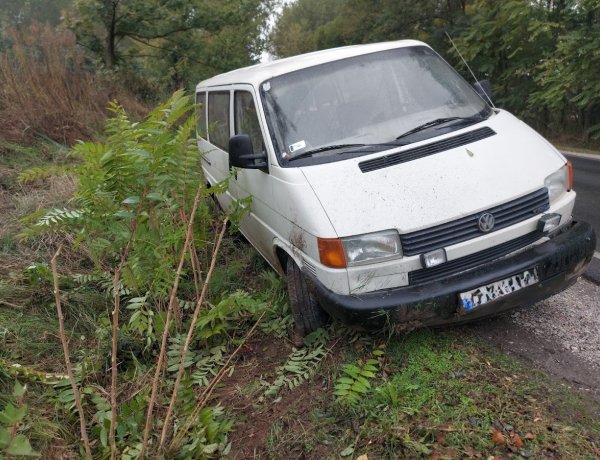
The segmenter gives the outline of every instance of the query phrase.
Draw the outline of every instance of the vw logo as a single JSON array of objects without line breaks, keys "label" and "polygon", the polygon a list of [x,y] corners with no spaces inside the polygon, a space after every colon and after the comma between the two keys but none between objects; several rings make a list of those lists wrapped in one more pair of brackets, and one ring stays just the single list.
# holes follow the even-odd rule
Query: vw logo
[{"label": "vw logo", "polygon": [[481,215],[478,220],[478,226],[481,231],[482,232],[486,233],[490,231],[494,228],[495,223],[495,219],[494,216],[490,213],[485,212]]}]

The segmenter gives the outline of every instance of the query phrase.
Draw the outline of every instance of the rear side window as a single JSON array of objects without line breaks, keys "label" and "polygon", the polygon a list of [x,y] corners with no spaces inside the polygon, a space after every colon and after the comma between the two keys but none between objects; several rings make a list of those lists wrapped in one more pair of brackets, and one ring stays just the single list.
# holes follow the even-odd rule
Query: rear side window
[{"label": "rear side window", "polygon": [[230,96],[229,92],[210,92],[208,96],[208,138],[211,143],[223,150],[228,151],[228,146],[230,134],[229,111],[229,107]]},{"label": "rear side window", "polygon": [[196,93],[196,131],[198,136],[206,139],[207,135],[206,134],[206,92]]},{"label": "rear side window", "polygon": [[260,127],[255,105],[252,94],[246,91],[236,91],[234,97],[234,112],[235,134],[246,134],[250,136],[253,144],[254,152],[264,152],[265,150],[262,133]]}]

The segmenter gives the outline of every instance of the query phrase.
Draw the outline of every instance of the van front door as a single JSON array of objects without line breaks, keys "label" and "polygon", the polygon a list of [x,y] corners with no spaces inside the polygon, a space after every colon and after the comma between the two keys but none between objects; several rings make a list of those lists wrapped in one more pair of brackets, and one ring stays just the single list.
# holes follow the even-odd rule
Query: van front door
[{"label": "van front door", "polygon": [[[268,171],[253,169],[240,169],[230,180],[230,190],[233,197],[239,199],[251,197],[250,208],[243,218],[240,224],[240,229],[244,235],[261,253],[269,262],[274,263],[272,247],[274,235],[271,222],[276,217],[272,208],[272,188],[271,177]],[[255,153],[266,152],[265,135],[266,131],[258,115],[254,89],[249,85],[234,85],[232,93],[232,135],[245,134],[250,135]],[[267,160],[268,166],[271,161]]]}]

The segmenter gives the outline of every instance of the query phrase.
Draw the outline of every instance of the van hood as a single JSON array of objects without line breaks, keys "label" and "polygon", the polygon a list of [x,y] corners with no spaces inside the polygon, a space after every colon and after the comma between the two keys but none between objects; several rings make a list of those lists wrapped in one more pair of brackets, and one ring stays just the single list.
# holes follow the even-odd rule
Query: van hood
[{"label": "van hood", "polygon": [[[505,111],[499,111],[484,122],[444,135],[392,150],[331,163],[301,167],[302,171],[321,203],[339,237],[357,235],[387,229],[397,229],[401,234],[434,226],[485,210],[543,187],[545,178],[560,168],[567,160],[543,138],[524,123]],[[363,173],[358,164],[372,159],[426,145],[486,126],[492,128],[496,134],[484,139],[417,159]]]}]

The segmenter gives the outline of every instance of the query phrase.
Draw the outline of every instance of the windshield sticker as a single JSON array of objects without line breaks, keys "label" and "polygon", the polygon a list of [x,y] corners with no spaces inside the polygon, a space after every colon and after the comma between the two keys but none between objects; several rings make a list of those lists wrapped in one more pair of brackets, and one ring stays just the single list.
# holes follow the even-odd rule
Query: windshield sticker
[{"label": "windshield sticker", "polygon": [[262,87],[263,89],[263,91],[267,92],[271,89],[271,85],[270,82],[265,82]]},{"label": "windshield sticker", "polygon": [[306,147],[306,142],[303,140],[290,145],[289,146],[288,148],[291,154],[298,150],[302,149]]}]

